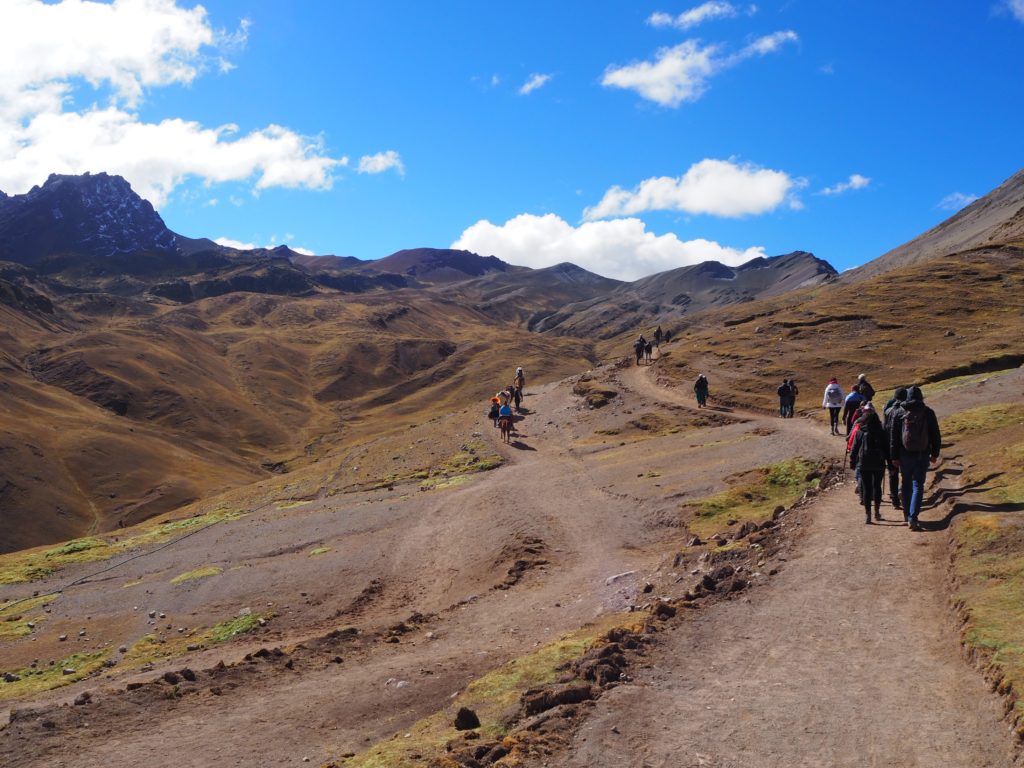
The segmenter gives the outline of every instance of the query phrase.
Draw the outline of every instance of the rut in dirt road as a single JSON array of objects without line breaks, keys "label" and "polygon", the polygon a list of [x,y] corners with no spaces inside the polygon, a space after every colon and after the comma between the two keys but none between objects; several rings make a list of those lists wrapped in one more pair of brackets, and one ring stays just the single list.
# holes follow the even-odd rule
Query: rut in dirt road
[{"label": "rut in dirt road", "polygon": [[[1000,768],[1014,765],[1015,756],[1000,702],[961,657],[953,617],[946,600],[944,534],[912,533],[900,523],[902,514],[887,507],[883,524],[866,525],[849,483],[821,496],[798,515],[805,533],[768,586],[694,615],[665,633],[632,682],[607,691],[576,735],[570,751],[557,764],[578,767],[785,768],[831,766],[886,766]],[[638,390],[655,397],[657,385],[643,372],[628,377]],[[680,394],[668,392],[661,399],[675,401]]]}]

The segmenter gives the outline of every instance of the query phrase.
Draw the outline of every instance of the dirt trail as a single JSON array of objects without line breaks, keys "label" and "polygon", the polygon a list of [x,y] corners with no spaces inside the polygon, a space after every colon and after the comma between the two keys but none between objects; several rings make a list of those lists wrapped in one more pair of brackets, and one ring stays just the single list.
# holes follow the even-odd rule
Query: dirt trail
[{"label": "dirt trail", "polygon": [[[924,768],[1011,766],[1014,759],[999,700],[988,691],[980,675],[962,660],[945,589],[945,534],[914,534],[897,521],[900,515],[887,508],[884,523],[867,526],[847,483],[824,495],[802,513],[806,531],[797,548],[768,586],[700,613],[665,633],[633,680],[603,696],[558,765],[720,768],[794,768],[798,766],[909,766]],[[655,383],[636,370],[626,377],[646,394],[657,396]],[[675,401],[678,393],[667,391],[660,397]],[[924,510],[922,520],[942,515]]]}]

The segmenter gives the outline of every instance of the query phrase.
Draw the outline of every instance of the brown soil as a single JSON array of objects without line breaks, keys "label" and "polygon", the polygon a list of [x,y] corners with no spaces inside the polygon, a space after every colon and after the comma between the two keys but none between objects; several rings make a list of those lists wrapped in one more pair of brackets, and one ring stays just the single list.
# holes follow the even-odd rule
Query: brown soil
[{"label": "brown soil", "polygon": [[[657,385],[653,368],[605,368],[594,375],[616,394],[603,409],[587,410],[569,382],[530,389],[511,446],[501,446],[489,421],[455,415],[431,428],[457,430],[458,440],[481,440],[504,457],[507,465],[450,487],[420,492],[415,484],[320,496],[299,507],[267,504],[237,522],[223,524],[66,591],[36,635],[3,646],[5,669],[82,650],[133,643],[152,631],[173,641],[177,627],[211,626],[247,607],[275,612],[267,627],[244,640],[192,652],[142,671],[112,667],[93,679],[9,705],[35,709],[0,731],[0,749],[8,766],[172,766],[321,764],[401,733],[416,720],[446,707],[452,695],[483,673],[599,616],[644,602],[647,582],[658,596],[680,601],[690,582],[674,573],[672,557],[686,542],[684,503],[723,490],[730,476],[794,456],[825,460],[841,457],[843,444],[811,419],[784,420],[719,406],[713,421],[691,407],[689,394]],[[568,752],[549,757],[550,765],[755,766],[843,765],[1000,766],[1011,760],[998,702],[960,658],[945,599],[942,534],[912,534],[893,522],[867,527],[846,485],[787,519],[795,543],[749,578],[754,587],[717,606],[677,616],[625,683],[606,692],[582,723]],[[48,582],[0,588],[0,598],[31,595],[102,567],[92,563],[62,572]],[[218,576],[174,586],[172,577],[209,564],[224,566]],[[177,696],[160,675],[188,667],[197,680],[180,682]],[[615,434],[653,411],[657,428]],[[65,706],[84,690],[94,695],[84,706]],[[277,646],[285,650],[244,659],[246,653]],[[154,609],[168,616],[151,624],[146,611]],[[87,639],[76,639],[78,626],[88,626]]]}]

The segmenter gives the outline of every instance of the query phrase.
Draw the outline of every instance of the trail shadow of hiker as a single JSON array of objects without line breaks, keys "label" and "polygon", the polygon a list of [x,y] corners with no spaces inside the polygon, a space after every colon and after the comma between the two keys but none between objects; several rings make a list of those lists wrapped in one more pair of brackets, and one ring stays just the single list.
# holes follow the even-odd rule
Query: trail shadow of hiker
[{"label": "trail shadow of hiker", "polygon": [[510,443],[509,442],[510,447],[520,450],[536,451],[537,449],[526,444],[518,440],[516,440]]},{"label": "trail shadow of hiker", "polygon": [[1024,502],[1012,502],[993,504],[981,502],[957,502],[945,517],[937,521],[918,521],[924,531],[937,531],[946,530],[957,515],[967,512],[1019,512],[1024,511]]},{"label": "trail shadow of hiker", "polygon": [[532,412],[527,408],[522,406],[517,409],[520,415],[528,415]]},{"label": "trail shadow of hiker", "polygon": [[937,506],[951,499],[958,498],[973,492],[984,492],[992,489],[984,486],[993,480],[1001,476],[1003,472],[997,472],[973,482],[954,488],[940,488],[934,491],[923,500],[922,508],[929,508]]}]

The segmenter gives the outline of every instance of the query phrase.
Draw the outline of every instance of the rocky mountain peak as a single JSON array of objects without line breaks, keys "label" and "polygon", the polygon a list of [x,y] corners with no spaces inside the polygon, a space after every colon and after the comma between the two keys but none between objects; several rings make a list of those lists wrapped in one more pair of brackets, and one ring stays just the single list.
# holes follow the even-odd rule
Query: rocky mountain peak
[{"label": "rocky mountain peak", "polygon": [[35,264],[51,255],[72,253],[90,257],[101,257],[140,252],[177,252],[175,235],[169,230],[151,204],[135,193],[128,182],[119,176],[100,173],[77,176],[52,174],[42,186],[33,187],[27,194],[0,197],[0,259],[26,264]]}]

